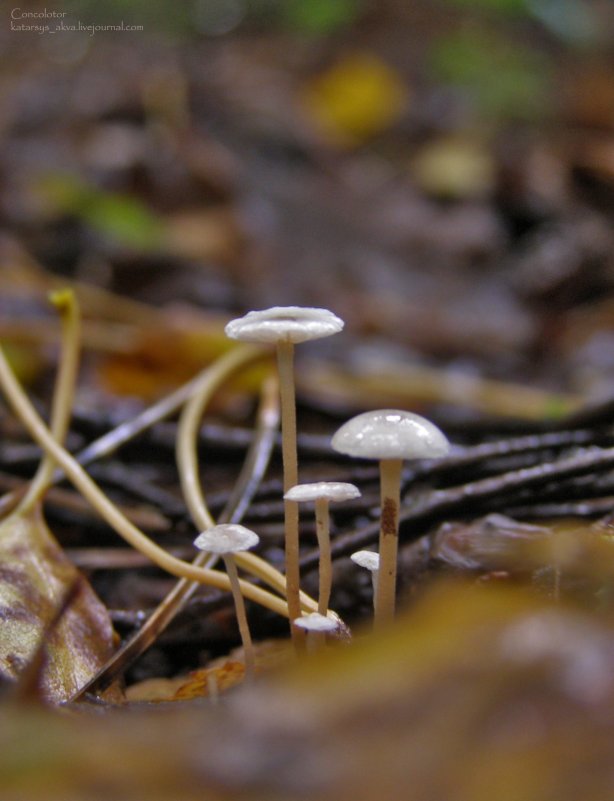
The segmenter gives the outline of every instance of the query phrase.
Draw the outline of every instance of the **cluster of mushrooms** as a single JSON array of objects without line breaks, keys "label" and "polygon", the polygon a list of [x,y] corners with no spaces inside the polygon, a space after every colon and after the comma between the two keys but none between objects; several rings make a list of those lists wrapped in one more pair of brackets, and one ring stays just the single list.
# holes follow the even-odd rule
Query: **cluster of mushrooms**
[{"label": "cluster of mushrooms", "polygon": [[[294,344],[331,335],[342,331],[343,321],[326,309],[289,306],[251,312],[229,323],[225,330],[228,337],[246,342],[272,344],[276,347],[280,394],[283,474],[284,478],[284,520],[286,597],[293,639],[299,645],[306,630],[312,647],[340,626],[340,620],[328,607],[332,583],[332,568],[329,531],[329,503],[359,498],[360,490],[352,484],[337,482],[298,483],[298,469],[294,375]],[[381,513],[379,552],[359,551],[350,557],[355,563],[371,571],[374,591],[374,625],[379,628],[394,617],[401,476],[403,459],[440,458],[448,453],[450,443],[437,427],[421,416],[405,411],[385,409],[360,414],[346,422],[333,436],[330,446],[337,451],[355,458],[380,460]],[[196,548],[223,557],[233,594],[239,627],[244,647],[246,674],[253,675],[255,658],[233,554],[253,548],[260,541],[257,534],[241,525],[224,524],[212,527],[201,533],[195,541]],[[320,556],[319,570],[318,612],[303,614],[301,609],[299,559],[299,504],[303,502],[315,502],[316,530]]]}]

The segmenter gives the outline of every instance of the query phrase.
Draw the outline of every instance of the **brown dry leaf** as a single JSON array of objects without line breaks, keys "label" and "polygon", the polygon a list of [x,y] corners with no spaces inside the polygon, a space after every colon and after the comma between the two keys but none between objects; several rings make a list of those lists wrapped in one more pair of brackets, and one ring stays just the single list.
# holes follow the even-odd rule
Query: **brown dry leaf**
[{"label": "brown dry leaf", "polygon": [[[41,692],[46,699],[55,703],[66,701],[98,671],[113,652],[113,631],[107,610],[75,567],[67,558],[45,523],[41,510],[38,506],[28,513],[16,511],[0,523],[0,619],[2,627],[0,642],[0,677],[11,680],[17,679],[31,659],[43,638],[47,638],[45,662],[40,679]],[[79,578],[81,588],[53,631],[48,631],[48,627],[69,590]]]},{"label": "brown dry leaf", "polygon": [[[147,401],[152,401],[194,377],[196,373],[233,348],[234,344],[224,335],[221,323],[211,326],[199,324],[198,314],[193,319],[186,309],[181,322],[170,321],[170,313],[161,317],[156,328],[143,328],[131,352],[110,354],[101,361],[98,374],[103,389],[114,395],[126,395],[135,396]],[[247,369],[227,383],[228,392],[247,392],[251,394],[257,390],[269,368],[260,364]]]},{"label": "brown dry leaf", "polygon": [[210,262],[228,264],[235,262],[241,251],[244,237],[238,220],[231,210],[223,208],[186,210],[169,217],[166,222],[165,243],[170,252],[183,258],[205,263]]},{"label": "brown dry leaf", "polygon": [[453,369],[441,369],[420,365],[394,364],[336,365],[312,362],[304,364],[298,379],[302,394],[307,397],[324,400],[328,404],[349,408],[370,406],[418,408],[438,403],[443,403],[471,409],[487,415],[530,420],[557,419],[578,409],[582,404],[582,398],[571,394],[557,393],[533,386],[485,378]]},{"label": "brown dry leaf", "polygon": [[218,665],[193,671],[186,675],[173,678],[155,678],[142,681],[129,687],[126,692],[127,699],[131,702],[164,702],[192,700],[223,692],[240,684],[245,676],[245,668],[243,663],[233,660],[226,660]]},{"label": "brown dry leaf", "polygon": [[[208,696],[211,692],[222,693],[240,684],[245,676],[242,647],[233,651],[230,656],[214,660],[205,668],[193,671],[186,675],[170,678],[155,678],[142,681],[132,685],[126,691],[126,697],[133,702],[159,702],[191,699]],[[254,643],[257,670],[259,674],[289,666],[294,658],[294,649],[289,640],[266,640]]]},{"label": "brown dry leaf", "polygon": [[173,696],[173,700],[188,700],[209,695],[216,692],[223,692],[240,684],[245,679],[245,667],[243,663],[229,659],[221,665],[216,667],[194,671],[189,674],[189,679],[179,687]]}]

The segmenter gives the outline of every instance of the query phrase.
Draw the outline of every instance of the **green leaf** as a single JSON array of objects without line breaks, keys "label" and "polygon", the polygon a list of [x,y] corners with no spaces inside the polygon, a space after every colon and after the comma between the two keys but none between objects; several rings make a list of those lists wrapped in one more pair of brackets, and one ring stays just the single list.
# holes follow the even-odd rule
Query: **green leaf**
[{"label": "green leaf", "polygon": [[350,24],[355,20],[361,10],[362,4],[361,0],[288,0],[280,6],[283,17],[288,24],[302,32],[317,34],[327,34]]},{"label": "green leaf", "polygon": [[527,4],[526,0],[445,0],[450,5],[466,8],[471,11],[484,11],[501,13],[506,14],[527,14]]},{"label": "green leaf", "polygon": [[495,118],[517,117],[530,119],[543,115],[548,109],[550,81],[550,63],[542,54],[501,37],[488,30],[456,33],[441,38],[434,46],[430,60],[430,65],[434,78],[465,89],[471,95],[482,112]]},{"label": "green leaf", "polygon": [[72,175],[60,174],[51,174],[45,176],[38,184],[38,189],[44,199],[54,210],[73,215],[80,219],[94,230],[118,245],[146,251],[158,248],[162,244],[163,234],[163,222],[138,199],[124,194],[108,192],[87,184]]}]

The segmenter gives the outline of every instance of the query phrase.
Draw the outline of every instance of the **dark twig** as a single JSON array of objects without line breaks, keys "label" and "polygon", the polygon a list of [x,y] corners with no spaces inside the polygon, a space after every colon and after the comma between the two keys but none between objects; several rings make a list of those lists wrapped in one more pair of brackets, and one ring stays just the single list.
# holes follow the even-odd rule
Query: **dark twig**
[{"label": "dark twig", "polygon": [[[456,513],[479,506],[481,502],[499,497],[516,490],[543,485],[554,480],[580,475],[614,466],[614,447],[582,452],[573,456],[501,474],[454,487],[426,492],[402,509],[400,536],[408,541],[421,537],[425,524],[452,512]],[[335,558],[347,555],[376,541],[380,524],[376,522],[338,538],[333,542],[332,553]],[[304,556],[301,562],[301,570],[306,573],[318,566],[318,553],[313,551]]]}]

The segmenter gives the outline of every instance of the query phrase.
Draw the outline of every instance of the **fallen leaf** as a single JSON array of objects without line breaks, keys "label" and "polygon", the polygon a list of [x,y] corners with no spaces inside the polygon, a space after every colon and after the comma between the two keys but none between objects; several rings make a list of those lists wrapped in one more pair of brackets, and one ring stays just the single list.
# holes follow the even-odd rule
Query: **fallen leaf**
[{"label": "fallen leaf", "polygon": [[339,60],[327,71],[313,78],[303,91],[303,102],[308,114],[315,123],[333,143],[347,147],[357,146],[386,129],[396,121],[405,110],[409,97],[409,90],[399,74],[376,56],[367,52],[357,52]]},{"label": "fallen leaf", "polygon": [[412,161],[411,168],[412,174],[419,186],[429,194],[443,198],[480,198],[486,196],[495,188],[495,167],[492,156],[488,151],[486,144],[479,141],[457,136],[449,136],[430,142],[423,147]]},{"label": "fallen leaf", "polygon": [[216,667],[194,671],[189,674],[189,679],[178,688],[173,696],[173,700],[185,700],[212,695],[218,692],[223,692],[240,684],[245,679],[245,667],[243,663],[237,661],[229,660]]},{"label": "fallen leaf", "polygon": [[171,216],[166,220],[164,242],[167,249],[173,254],[199,263],[230,264],[236,261],[241,252],[244,237],[238,220],[232,212],[225,207],[211,209],[201,208],[186,210]]},{"label": "fallen leaf", "polygon": [[[0,619],[2,627],[0,642],[0,676],[5,679],[16,680],[32,658],[42,640],[46,638],[46,657],[40,680],[41,693],[48,701],[59,703],[67,700],[97,672],[113,652],[113,631],[107,611],[90,586],[64,554],[45,522],[39,506],[28,513],[17,511],[8,516],[0,525]],[[75,598],[51,632],[48,627],[70,588],[80,578],[80,586]]]},{"label": "fallen leaf", "polygon": [[[126,698],[132,702],[164,702],[180,700],[188,700],[208,696],[212,693],[222,693],[240,684],[245,676],[242,648],[237,648],[228,656],[211,661],[207,667],[193,671],[188,674],[171,678],[152,678],[134,684],[126,689]],[[294,650],[289,640],[265,640],[254,643],[257,672],[262,673],[287,667],[294,659]]]},{"label": "fallen leaf", "polygon": [[287,674],[243,686],[217,706],[167,704],[163,709],[106,710],[105,714],[64,714],[7,704],[0,706],[0,781],[2,801],[95,801],[102,796],[138,801],[254,800],[371,801],[376,798],[422,801],[484,801],[495,798],[507,801],[601,801],[611,797],[614,717],[614,641],[608,621],[563,605],[547,604],[516,589],[496,587],[469,590],[455,583],[428,592],[389,630],[299,662]]}]

